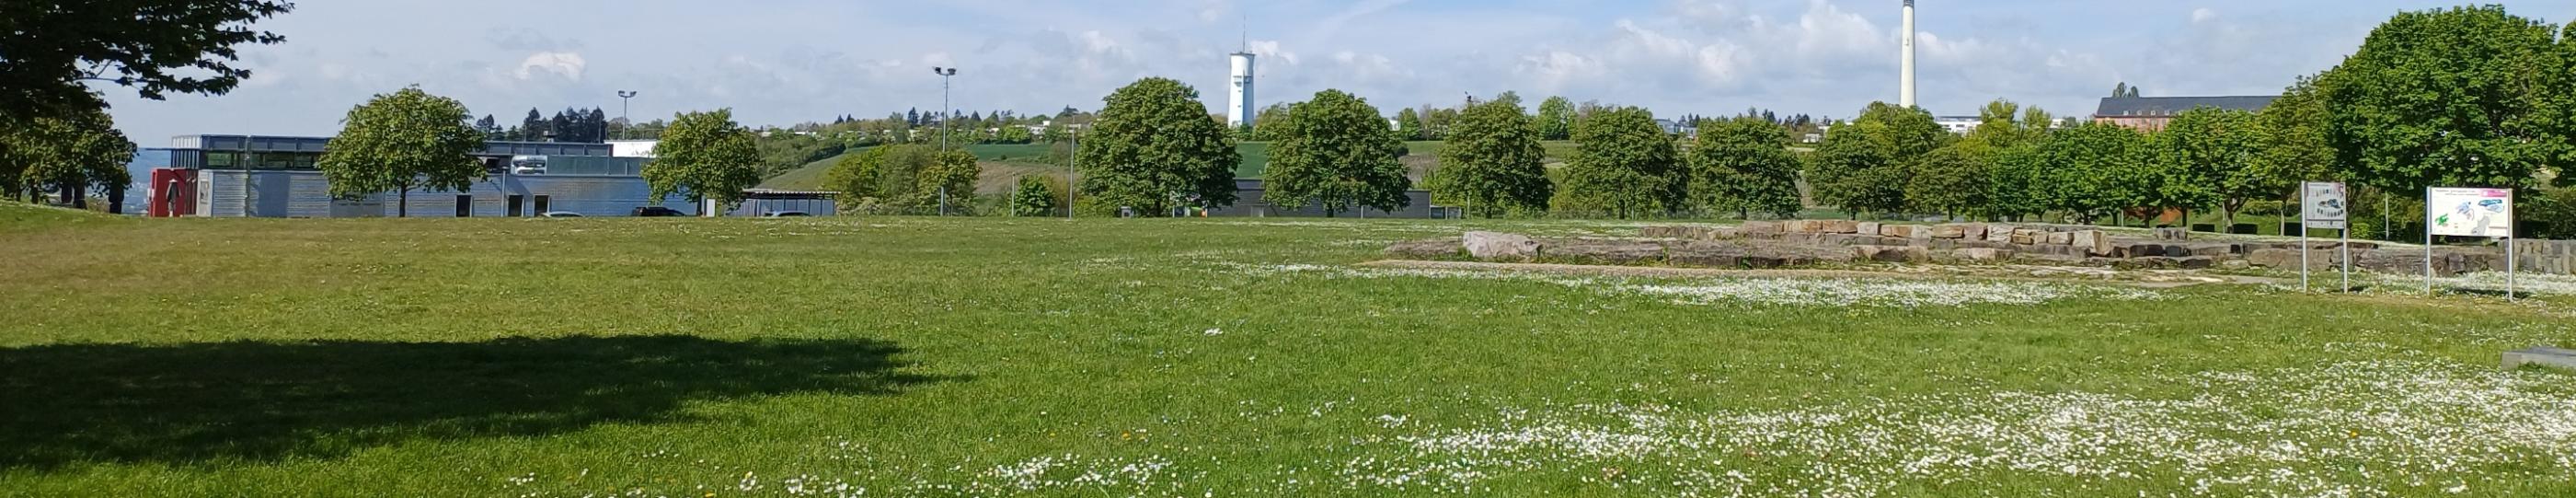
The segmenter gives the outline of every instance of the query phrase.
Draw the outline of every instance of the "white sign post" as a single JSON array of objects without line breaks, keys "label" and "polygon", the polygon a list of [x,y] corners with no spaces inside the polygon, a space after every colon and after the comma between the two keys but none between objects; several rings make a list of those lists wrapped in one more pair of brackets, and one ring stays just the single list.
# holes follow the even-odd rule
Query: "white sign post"
[{"label": "white sign post", "polygon": [[2518,289],[2514,232],[2513,189],[2471,188],[2436,188],[2427,189],[2426,270],[2426,293],[2431,293],[2434,274],[2431,256],[2432,236],[2495,237],[2504,241],[2507,262],[2508,284],[2507,295],[2510,300]]},{"label": "white sign post", "polygon": [[2349,291],[2349,274],[2350,270],[2348,215],[2349,208],[2344,184],[2333,182],[2308,182],[2303,184],[2301,191],[2302,218],[2301,243],[2301,279],[2303,291],[2309,289],[2309,254],[2313,249],[2308,242],[2308,230],[2313,229],[2334,229],[2342,233],[2343,291]]}]

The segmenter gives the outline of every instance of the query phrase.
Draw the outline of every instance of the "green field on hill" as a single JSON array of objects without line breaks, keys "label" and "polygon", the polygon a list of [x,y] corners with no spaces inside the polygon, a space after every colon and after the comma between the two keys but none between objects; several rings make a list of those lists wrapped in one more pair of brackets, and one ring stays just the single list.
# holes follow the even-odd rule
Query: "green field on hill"
[{"label": "green field on hill", "polygon": [[2305,294],[2263,286],[2136,287],[2105,281],[1870,277],[1616,276],[1360,267],[1389,243],[1483,229],[1563,236],[1636,236],[1634,223],[1286,219],[1152,220],[975,218],[653,219],[119,219],[0,203],[0,303],[0,496],[1244,496],[2571,496],[2576,483],[2576,374],[2495,368],[2499,350],[2575,341],[2572,300]]}]

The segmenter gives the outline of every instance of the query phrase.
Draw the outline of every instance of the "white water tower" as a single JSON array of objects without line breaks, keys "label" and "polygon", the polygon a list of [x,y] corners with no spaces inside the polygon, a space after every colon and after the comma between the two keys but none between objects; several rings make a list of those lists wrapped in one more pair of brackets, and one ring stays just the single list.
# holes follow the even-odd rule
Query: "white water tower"
[{"label": "white water tower", "polygon": [[1230,54],[1231,71],[1228,114],[1227,121],[1229,127],[1238,128],[1252,124],[1256,118],[1255,99],[1255,55],[1246,51]]}]

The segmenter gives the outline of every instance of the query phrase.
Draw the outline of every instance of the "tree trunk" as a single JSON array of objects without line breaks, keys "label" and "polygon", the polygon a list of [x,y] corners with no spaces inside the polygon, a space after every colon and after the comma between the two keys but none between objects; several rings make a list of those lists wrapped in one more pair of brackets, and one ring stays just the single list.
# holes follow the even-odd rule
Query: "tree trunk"
[{"label": "tree trunk", "polygon": [[110,187],[110,191],[107,199],[109,203],[109,213],[119,215],[123,214],[125,192],[127,185],[115,185]]},{"label": "tree trunk", "polygon": [[81,192],[80,183],[74,182],[63,182],[59,188],[63,200],[69,203],[75,209],[86,209],[86,196]]},{"label": "tree trunk", "polygon": [[408,212],[408,188],[403,188],[398,190],[398,202],[397,206],[398,218],[407,218]]}]

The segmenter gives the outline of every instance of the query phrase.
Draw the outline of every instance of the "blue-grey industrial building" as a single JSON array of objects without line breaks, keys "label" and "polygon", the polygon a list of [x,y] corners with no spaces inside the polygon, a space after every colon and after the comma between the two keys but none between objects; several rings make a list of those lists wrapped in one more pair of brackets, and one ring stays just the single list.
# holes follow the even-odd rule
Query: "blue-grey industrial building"
[{"label": "blue-grey industrial building", "polygon": [[[227,135],[192,135],[173,138],[172,147],[138,155],[138,163],[152,163],[173,173],[137,175],[137,180],[149,183],[144,194],[153,214],[225,217],[371,217],[396,215],[405,196],[389,191],[352,199],[333,198],[317,164],[328,138]],[[613,156],[610,144],[491,141],[473,155],[485,161],[489,176],[463,191],[412,191],[407,195],[409,217],[539,216],[548,213],[574,213],[584,216],[627,216],[640,207],[658,206],[693,215],[699,209],[676,196],[656,202],[640,172],[647,158]],[[509,160],[515,156],[546,156],[549,163],[542,174],[513,173]]]}]

